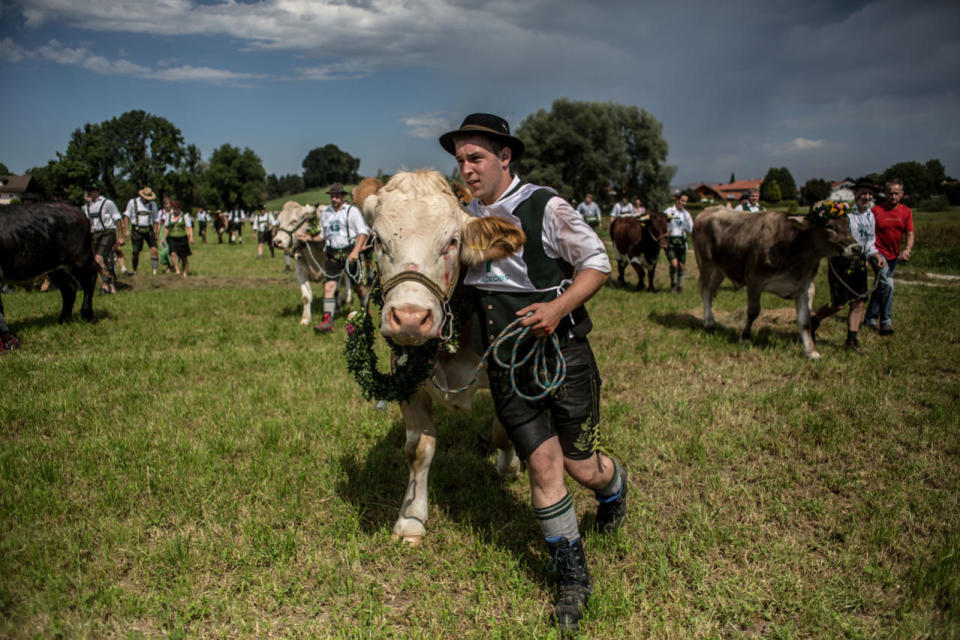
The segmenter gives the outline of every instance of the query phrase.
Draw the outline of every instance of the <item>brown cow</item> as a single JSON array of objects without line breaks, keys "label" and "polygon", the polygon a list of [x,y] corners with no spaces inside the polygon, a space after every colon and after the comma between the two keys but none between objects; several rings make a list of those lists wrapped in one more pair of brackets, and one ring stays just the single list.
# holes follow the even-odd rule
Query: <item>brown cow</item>
[{"label": "brown cow", "polygon": [[798,327],[805,354],[812,359],[820,358],[810,334],[810,307],[812,284],[821,258],[842,254],[850,257],[859,247],[851,235],[847,217],[834,218],[821,225],[814,225],[804,216],[792,216],[779,212],[754,213],[740,212],[721,207],[711,207],[700,214],[694,223],[693,236],[697,262],[700,270],[699,287],[704,307],[704,327],[709,328],[715,324],[711,308],[712,300],[725,276],[738,288],[746,285],[748,298],[746,323],[740,334],[741,342],[749,341],[752,324],[759,313],[761,293],[765,291],[796,302]]},{"label": "brown cow", "polygon": [[625,285],[624,273],[628,262],[634,267],[638,278],[637,290],[643,290],[644,270],[648,279],[647,291],[654,292],[654,275],[660,251],[667,248],[668,217],[661,212],[653,212],[643,216],[620,216],[614,219],[610,226],[610,234],[615,250],[615,255],[619,271],[618,281],[621,285]]}]

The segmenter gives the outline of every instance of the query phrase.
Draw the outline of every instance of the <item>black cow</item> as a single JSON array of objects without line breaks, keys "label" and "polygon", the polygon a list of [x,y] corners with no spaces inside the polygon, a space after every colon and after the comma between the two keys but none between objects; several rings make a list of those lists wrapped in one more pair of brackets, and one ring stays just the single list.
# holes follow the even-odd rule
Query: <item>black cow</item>
[{"label": "black cow", "polygon": [[651,292],[655,291],[654,280],[656,266],[661,248],[666,250],[667,244],[668,221],[666,215],[660,212],[652,212],[644,216],[621,216],[613,220],[610,227],[610,236],[614,245],[619,272],[618,280],[621,285],[625,284],[624,274],[628,261],[634,268],[638,277],[637,290],[643,290],[644,270],[648,278],[647,290]]},{"label": "black cow", "polygon": [[[81,308],[81,318],[94,322],[92,302],[96,280],[99,270],[95,262],[89,221],[80,208],[64,203],[30,203],[0,207],[0,282],[11,283],[47,273],[51,281],[61,291],[62,303],[59,323],[70,322],[78,286],[83,289],[84,296]],[[15,348],[20,343],[5,321],[2,300],[0,300],[0,352]]]}]

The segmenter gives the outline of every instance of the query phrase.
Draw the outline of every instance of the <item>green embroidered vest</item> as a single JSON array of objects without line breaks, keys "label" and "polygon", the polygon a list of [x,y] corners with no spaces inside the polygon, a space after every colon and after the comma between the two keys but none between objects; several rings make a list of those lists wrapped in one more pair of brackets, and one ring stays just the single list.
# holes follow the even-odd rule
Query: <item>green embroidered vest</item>
[{"label": "green embroidered vest", "polygon": [[[561,258],[551,258],[546,255],[542,241],[543,216],[546,205],[556,194],[548,189],[541,189],[536,191],[513,211],[513,215],[520,219],[526,239],[523,249],[523,260],[527,269],[527,274],[534,287],[547,291],[522,291],[510,292],[479,290],[479,316],[483,324],[482,333],[485,345],[489,344],[504,328],[517,319],[516,312],[532,303],[553,301],[558,295],[556,288],[566,279],[573,279],[574,268]],[[577,338],[584,338],[593,327],[585,308],[581,305],[558,324],[556,334],[562,344],[566,344],[570,331]]]}]

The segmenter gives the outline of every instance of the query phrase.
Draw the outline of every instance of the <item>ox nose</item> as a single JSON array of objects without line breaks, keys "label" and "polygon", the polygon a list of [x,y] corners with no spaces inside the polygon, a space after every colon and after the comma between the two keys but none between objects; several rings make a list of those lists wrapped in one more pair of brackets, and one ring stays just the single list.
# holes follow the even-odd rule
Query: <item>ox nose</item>
[{"label": "ox nose", "polygon": [[388,316],[388,320],[391,333],[395,338],[422,339],[431,337],[434,324],[431,310],[413,305],[392,308]]}]

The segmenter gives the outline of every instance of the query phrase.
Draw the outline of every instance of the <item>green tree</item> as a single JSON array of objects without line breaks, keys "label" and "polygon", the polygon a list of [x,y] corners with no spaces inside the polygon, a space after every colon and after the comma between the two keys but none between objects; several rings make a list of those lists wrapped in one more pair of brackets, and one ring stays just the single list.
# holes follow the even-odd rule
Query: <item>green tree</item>
[{"label": "green tree", "polygon": [[246,209],[251,209],[263,203],[266,199],[266,173],[258,156],[248,148],[240,149],[229,144],[224,144],[212,153],[205,176],[204,186],[199,193],[200,199],[209,206],[221,208],[229,208],[236,204]]},{"label": "green tree", "polygon": [[[789,170],[785,167],[775,168],[771,167],[768,171],[764,179],[764,184],[770,181],[776,181],[781,195],[780,200],[794,200],[797,196],[797,189],[795,181]],[[761,197],[766,201],[770,202],[763,194],[763,185],[761,185]]]},{"label": "green tree", "polygon": [[780,186],[777,180],[773,179],[765,179],[760,188],[760,196],[763,201],[770,203],[778,203],[783,199]]},{"label": "green tree", "polygon": [[203,160],[201,151],[196,145],[190,144],[186,149],[180,166],[177,171],[169,173],[165,183],[168,189],[164,193],[179,200],[185,210],[205,203],[201,197],[201,187],[206,175],[207,165]]},{"label": "green tree", "polygon": [[180,130],[164,118],[136,110],[127,112],[116,118],[96,124],[88,123],[73,132],[65,152],[59,161],[67,181],[74,183],[93,181],[99,183],[105,195],[115,199],[120,207],[142,187],[149,186],[155,191],[169,193],[174,191],[176,180],[171,174],[180,171],[187,152]]},{"label": "green tree", "polygon": [[804,185],[800,192],[800,203],[804,205],[811,205],[817,202],[825,199],[829,196],[831,189],[830,183],[823,179],[818,178],[808,180]]},{"label": "green tree", "polygon": [[[582,199],[586,193],[592,193],[601,206],[609,206],[621,192],[630,197],[640,196],[649,208],[662,208],[669,200],[669,185],[676,169],[665,164],[668,146],[662,135],[662,125],[648,112],[637,107],[611,103],[583,102],[559,99],[553,103],[550,111],[541,110],[527,117],[515,132],[526,143],[526,152],[516,165],[517,172],[531,182],[551,186],[566,198]],[[608,195],[608,187],[617,193],[616,197]]]},{"label": "green tree", "polygon": [[4,163],[0,162],[0,175],[9,175],[10,173],[9,169],[8,168]]},{"label": "green tree", "polygon": [[350,183],[359,181],[358,171],[360,164],[360,160],[341,150],[335,144],[328,144],[323,147],[319,147],[311,150],[302,162],[304,187],[308,189],[325,186],[335,182]]},{"label": "green tree", "polygon": [[729,183],[731,184],[735,182],[736,181],[735,177],[735,173],[732,172],[730,178]]},{"label": "green tree", "polygon": [[942,193],[943,187],[942,183],[945,178],[945,173],[942,163],[936,159],[931,159],[924,166],[917,161],[901,162],[893,165],[884,171],[882,178],[883,184],[895,179],[900,180],[903,184],[905,194],[913,200],[925,199],[934,194]]}]

